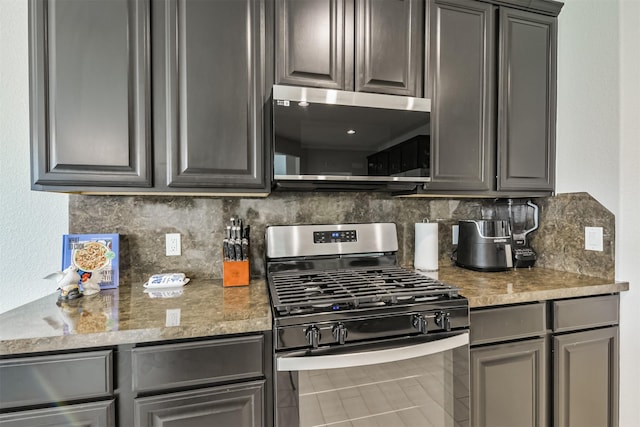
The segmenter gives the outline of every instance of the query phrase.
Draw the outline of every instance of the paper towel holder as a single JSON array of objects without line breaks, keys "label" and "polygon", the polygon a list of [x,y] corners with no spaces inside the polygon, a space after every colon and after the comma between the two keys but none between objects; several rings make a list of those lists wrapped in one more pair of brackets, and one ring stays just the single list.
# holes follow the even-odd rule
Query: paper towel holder
[{"label": "paper towel holder", "polygon": [[414,259],[414,269],[421,271],[434,272],[438,270],[439,252],[438,229],[438,222],[430,222],[428,218],[423,218],[423,223],[415,223],[415,236]]}]

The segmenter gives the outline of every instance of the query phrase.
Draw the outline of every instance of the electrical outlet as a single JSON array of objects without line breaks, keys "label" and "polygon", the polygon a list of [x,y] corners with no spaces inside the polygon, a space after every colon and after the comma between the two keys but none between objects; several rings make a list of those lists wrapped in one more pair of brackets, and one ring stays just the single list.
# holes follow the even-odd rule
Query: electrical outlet
[{"label": "electrical outlet", "polygon": [[593,251],[603,251],[603,227],[585,227],[585,249]]},{"label": "electrical outlet", "polygon": [[166,321],[165,323],[166,327],[179,326],[180,324],[181,309],[167,309],[166,312]]},{"label": "electrical outlet", "polygon": [[453,245],[457,245],[458,243],[458,238],[459,226],[457,225],[453,225],[452,228],[452,243]]},{"label": "electrical outlet", "polygon": [[181,256],[181,235],[178,233],[166,233],[166,256]]}]

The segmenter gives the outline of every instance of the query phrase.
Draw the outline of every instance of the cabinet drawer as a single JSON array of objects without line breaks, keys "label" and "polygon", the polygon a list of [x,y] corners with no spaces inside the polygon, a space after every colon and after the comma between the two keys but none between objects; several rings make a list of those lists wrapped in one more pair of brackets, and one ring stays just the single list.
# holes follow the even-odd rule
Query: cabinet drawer
[{"label": "cabinet drawer", "polygon": [[101,427],[111,427],[115,426],[115,400],[67,405],[58,407],[14,412],[4,414],[0,414],[0,426],[5,427],[66,426]]},{"label": "cabinet drawer", "polygon": [[262,377],[264,372],[263,359],[264,337],[258,336],[242,337],[134,348],[132,352],[133,384],[134,391],[138,392],[215,383]]},{"label": "cabinet drawer", "polygon": [[510,306],[476,310],[470,312],[470,340],[472,345],[545,335],[546,333],[546,327],[545,302],[526,305]]},{"label": "cabinet drawer", "polygon": [[113,394],[112,368],[112,350],[44,356],[25,357],[0,360],[0,409],[79,399],[84,399],[109,396]]},{"label": "cabinet drawer", "polygon": [[619,295],[608,295],[603,296],[555,301],[553,303],[553,332],[561,332],[587,328],[614,325],[619,324]]},{"label": "cabinet drawer", "polygon": [[237,426],[256,427],[264,425],[265,413],[264,403],[265,399],[265,380],[251,382],[170,393],[134,399],[134,427],[185,425],[194,426]]}]

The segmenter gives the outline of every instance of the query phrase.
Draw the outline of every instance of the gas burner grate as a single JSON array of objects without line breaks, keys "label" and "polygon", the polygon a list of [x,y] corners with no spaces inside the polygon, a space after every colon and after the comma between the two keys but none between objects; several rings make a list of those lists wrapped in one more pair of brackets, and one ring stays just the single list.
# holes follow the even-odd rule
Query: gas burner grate
[{"label": "gas burner grate", "polygon": [[399,267],[353,268],[336,270],[304,271],[287,271],[272,273],[268,279],[274,306],[280,313],[290,313],[306,307],[328,307],[338,304],[347,304],[355,308],[373,303],[394,304],[406,301],[425,301],[441,297],[448,298],[457,297],[459,289],[436,280]]}]

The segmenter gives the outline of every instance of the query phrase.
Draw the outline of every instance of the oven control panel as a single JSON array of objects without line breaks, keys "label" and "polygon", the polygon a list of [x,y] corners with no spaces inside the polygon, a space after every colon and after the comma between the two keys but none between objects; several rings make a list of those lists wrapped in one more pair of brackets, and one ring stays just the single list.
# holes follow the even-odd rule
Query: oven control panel
[{"label": "oven control panel", "polygon": [[357,237],[356,230],[340,230],[338,231],[334,230],[332,231],[313,231],[313,237],[314,243],[338,243],[353,242],[357,242]]}]

